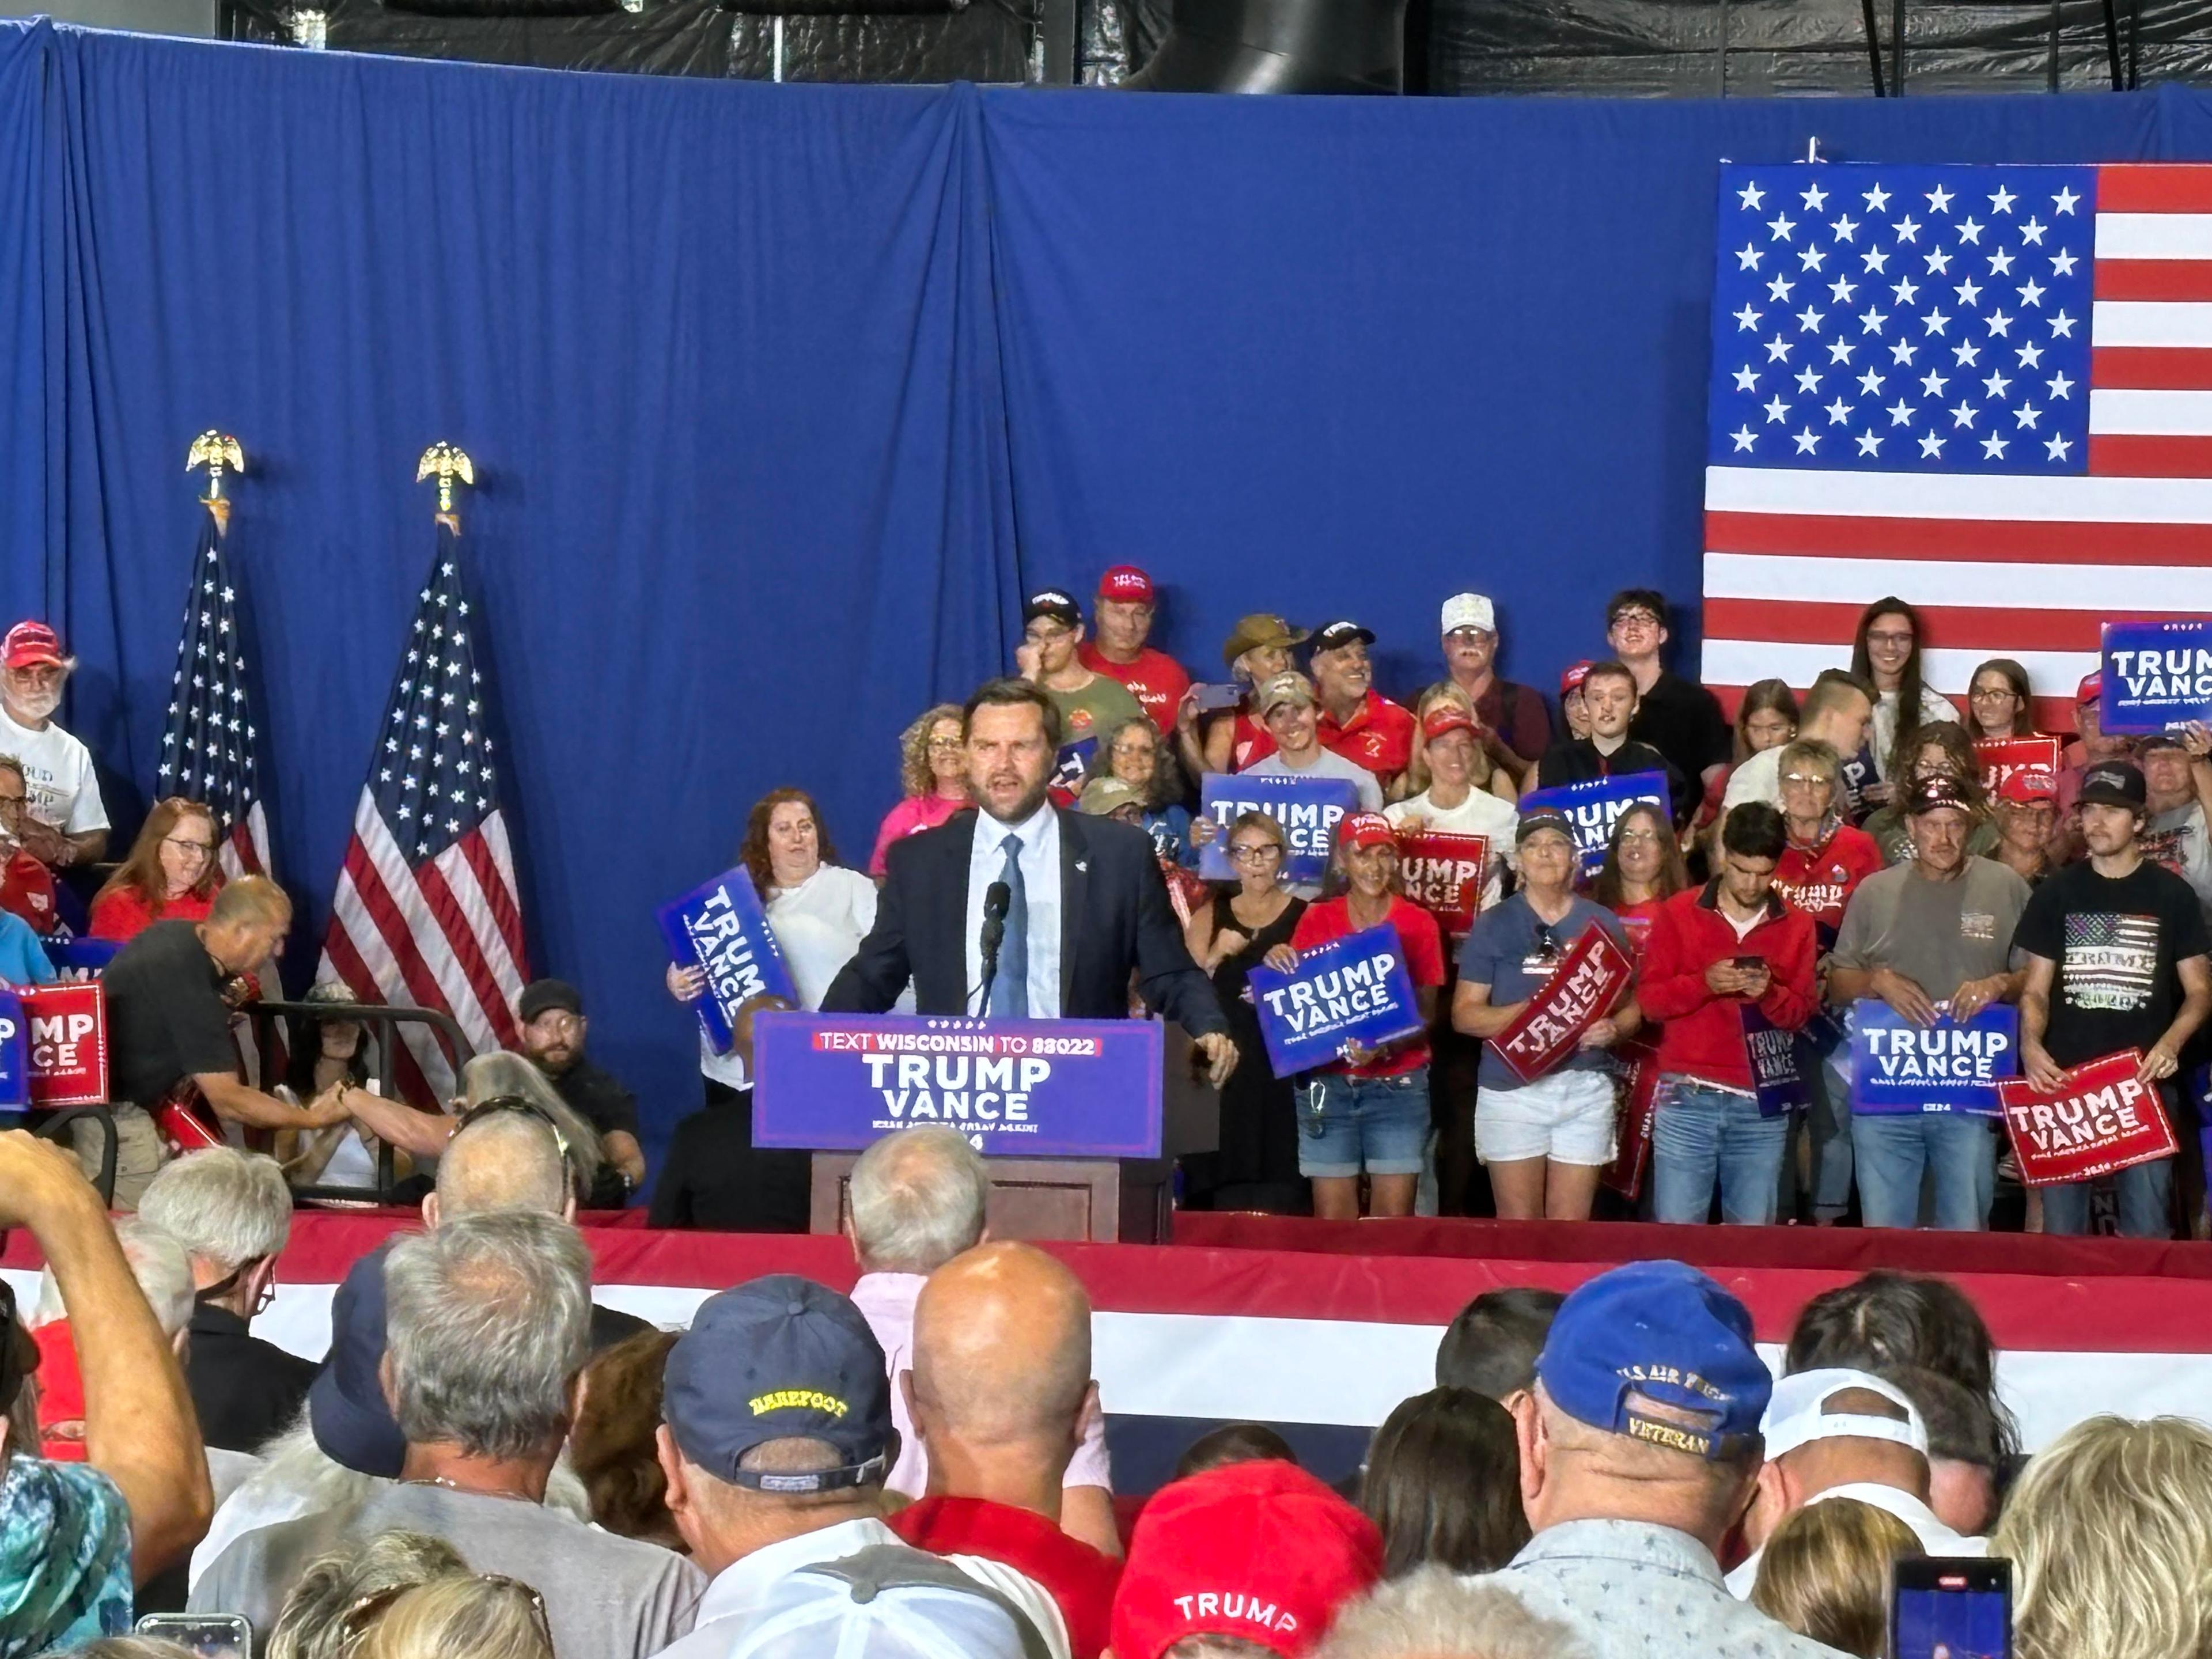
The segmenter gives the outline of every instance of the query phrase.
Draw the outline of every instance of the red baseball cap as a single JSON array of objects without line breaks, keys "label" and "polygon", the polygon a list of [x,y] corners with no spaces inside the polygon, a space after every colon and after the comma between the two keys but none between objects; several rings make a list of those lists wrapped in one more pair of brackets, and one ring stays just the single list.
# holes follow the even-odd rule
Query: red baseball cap
[{"label": "red baseball cap", "polygon": [[2100,701],[2101,691],[2101,672],[2085,676],[2078,684],[2075,699],[2076,704],[2093,702]]},{"label": "red baseball cap", "polygon": [[2027,768],[2009,774],[2000,784],[1997,793],[2000,800],[2014,805],[2032,805],[2043,802],[2055,802],[2057,795],[2057,780],[2050,770],[2041,768]]},{"label": "red baseball cap", "polygon": [[1360,812],[1347,816],[1341,822],[1336,833],[1340,845],[1352,848],[1396,844],[1396,831],[1389,820],[1381,813]]},{"label": "red baseball cap", "polygon": [[1110,1647],[1117,1659],[1156,1659],[1172,1644],[1195,1635],[1240,1638],[1290,1659],[1316,1644],[1343,1604],[1370,1589],[1382,1574],[1382,1548],[1379,1531],[1361,1512],[1311,1475],[1286,1462],[1265,1460],[1229,1465],[1175,1483],[1157,1492],[1139,1516],[1112,1608]]},{"label": "red baseball cap", "polygon": [[1560,694],[1562,697],[1580,689],[1595,662],[1591,659],[1584,659],[1573,664],[1563,672],[1560,682]]},{"label": "red baseball cap", "polygon": [[1451,731],[1463,731],[1479,735],[1481,730],[1480,723],[1464,709],[1454,702],[1443,702],[1430,710],[1423,720],[1424,738],[1433,740]]},{"label": "red baseball cap", "polygon": [[1097,598],[1116,602],[1152,604],[1156,597],[1154,586],[1149,575],[1140,568],[1129,565],[1118,565],[1107,569],[1102,575],[1097,592]]},{"label": "red baseball cap", "polygon": [[67,666],[68,660],[55,631],[46,623],[27,620],[12,627],[0,641],[0,664],[9,669],[21,669],[36,665]]}]

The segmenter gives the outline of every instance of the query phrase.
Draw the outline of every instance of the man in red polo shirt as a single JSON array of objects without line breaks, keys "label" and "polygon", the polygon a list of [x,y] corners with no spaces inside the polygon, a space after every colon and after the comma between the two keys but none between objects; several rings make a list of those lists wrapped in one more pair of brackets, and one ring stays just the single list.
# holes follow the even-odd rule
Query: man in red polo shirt
[{"label": "man in red polo shirt", "polygon": [[1011,1569],[1049,1594],[1066,1623],[1072,1659],[1094,1659],[1106,1647],[1120,1563],[1060,1530],[1060,1506],[1065,1474],[1098,1400],[1091,1373],[1091,1309],[1084,1290],[1065,1266],[1029,1244],[991,1242],[957,1255],[931,1274],[915,1306],[910,1365],[896,1380],[929,1457],[927,1495],[889,1518],[890,1526],[905,1542],[933,1553],[976,1558]]},{"label": "man in red polo shirt", "polygon": [[1163,733],[1174,732],[1179,706],[1192,681],[1189,675],[1177,661],[1146,643],[1155,615],[1156,591],[1150,576],[1139,568],[1119,564],[1103,574],[1095,603],[1092,636],[1079,646],[1078,655],[1084,666],[1122,683]]},{"label": "man in red polo shirt", "polygon": [[1372,632],[1352,622],[1341,620],[1330,623],[1313,635],[1310,660],[1320,710],[1317,732],[1322,746],[1376,774],[1386,793],[1410,763],[1416,726],[1412,712],[1375,692],[1369,650],[1376,637]]}]

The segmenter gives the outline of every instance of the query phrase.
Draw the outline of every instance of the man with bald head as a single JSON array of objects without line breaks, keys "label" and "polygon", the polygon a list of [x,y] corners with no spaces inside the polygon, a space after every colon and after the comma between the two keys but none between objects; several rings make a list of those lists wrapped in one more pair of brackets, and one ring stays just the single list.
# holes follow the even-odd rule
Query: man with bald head
[{"label": "man with bald head", "polygon": [[[863,1152],[849,1176],[847,1232],[862,1273],[851,1294],[884,1350],[892,1384],[894,1417],[901,1443],[886,1489],[910,1498],[928,1492],[929,1453],[909,1419],[897,1377],[910,1364],[916,1304],[929,1275],[983,1241],[989,1180],[983,1159],[959,1133],[942,1126],[921,1125],[884,1136]],[[1113,1557],[1120,1554],[1103,1419],[1093,1414],[1065,1474],[1059,1522],[1061,1529]]]},{"label": "man with bald head", "polygon": [[[533,1111],[502,1109],[482,1112],[453,1133],[439,1160],[435,1188],[422,1200],[422,1212],[426,1226],[433,1230],[465,1216],[505,1212],[536,1212],[573,1223],[576,1207],[574,1188],[567,1158],[550,1124]],[[593,1302],[591,1310],[589,1346],[593,1352],[652,1328],[647,1320]]]},{"label": "man with bald head", "polygon": [[1062,1612],[1075,1659],[1094,1659],[1108,1644],[1118,1563],[1060,1529],[1064,1477],[1098,1401],[1091,1371],[1091,1308],[1081,1285],[1060,1262],[1029,1244],[980,1244],[932,1273],[916,1304],[910,1366],[898,1377],[912,1423],[929,1451],[928,1495],[891,1518],[892,1528],[909,1543],[934,1553],[966,1554],[1003,1564],[1048,1589]]}]

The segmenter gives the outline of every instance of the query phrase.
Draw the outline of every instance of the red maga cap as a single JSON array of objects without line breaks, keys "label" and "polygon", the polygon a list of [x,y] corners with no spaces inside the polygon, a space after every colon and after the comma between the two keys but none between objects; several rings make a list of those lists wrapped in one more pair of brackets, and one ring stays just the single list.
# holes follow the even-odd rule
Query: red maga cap
[{"label": "red maga cap", "polygon": [[1358,848],[1384,845],[1395,845],[1395,829],[1382,813],[1360,812],[1347,816],[1340,825],[1338,835],[1340,844],[1347,848]]},{"label": "red maga cap", "polygon": [[0,661],[6,668],[17,670],[37,665],[66,666],[68,660],[56,632],[46,623],[27,620],[12,627],[0,641]]},{"label": "red maga cap", "polygon": [[2043,802],[2055,802],[2057,793],[2057,780],[2050,770],[2039,767],[2025,769],[2011,773],[2000,784],[1997,793],[2002,801],[2017,805],[2030,805]]},{"label": "red maga cap", "polygon": [[1116,602],[1152,604],[1156,596],[1152,580],[1144,570],[1132,565],[1118,565],[1107,569],[1102,575],[1097,592],[1097,598]]},{"label": "red maga cap", "polygon": [[1234,1636],[1291,1659],[1320,1641],[1341,1605],[1370,1588],[1380,1577],[1382,1553],[1380,1534],[1369,1519],[1310,1474],[1284,1461],[1265,1460],[1225,1466],[1172,1484],[1155,1494],[1139,1517],[1113,1606],[1110,1646],[1117,1659],[1156,1659],[1176,1642],[1198,1635]]}]

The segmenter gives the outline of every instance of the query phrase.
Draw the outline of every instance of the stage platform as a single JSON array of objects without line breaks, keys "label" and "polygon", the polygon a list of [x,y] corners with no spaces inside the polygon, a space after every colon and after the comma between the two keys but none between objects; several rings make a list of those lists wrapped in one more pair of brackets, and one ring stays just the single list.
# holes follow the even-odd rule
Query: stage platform
[{"label": "stage platform", "polygon": [[[1333,1479],[1355,1464],[1367,1432],[1402,1396],[1428,1388],[1440,1329],[1468,1298],[1486,1289],[1530,1284],[1566,1290],[1621,1261],[1670,1255],[1703,1267],[1744,1298],[1774,1364],[1797,1311],[1809,1297],[1878,1267],[1943,1274],[1976,1299],[2002,1347],[2000,1382],[2031,1449],[2094,1413],[2205,1414],[2212,1392],[2212,1245],[1844,1230],[1694,1228],[1416,1219],[1340,1223],[1237,1215],[1179,1215],[1176,1243],[1164,1246],[1050,1246],[1086,1283],[1097,1310],[1095,1369],[1107,1409],[1119,1488],[1140,1492],[1159,1483],[1188,1440],[1216,1422],[1249,1419],[1278,1425],[1318,1472]],[[848,1289],[857,1269],[842,1237],[656,1232],[623,1220],[586,1228],[597,1262],[599,1299],[665,1325],[681,1324],[707,1293],[764,1273],[796,1272]],[[407,1217],[322,1213],[301,1216],[283,1261],[276,1301],[255,1329],[295,1352],[319,1357],[327,1346],[330,1295],[348,1265]],[[0,1261],[28,1308],[37,1257],[18,1232]]]}]

